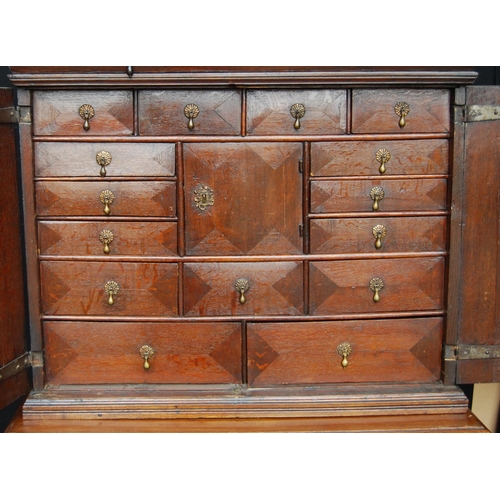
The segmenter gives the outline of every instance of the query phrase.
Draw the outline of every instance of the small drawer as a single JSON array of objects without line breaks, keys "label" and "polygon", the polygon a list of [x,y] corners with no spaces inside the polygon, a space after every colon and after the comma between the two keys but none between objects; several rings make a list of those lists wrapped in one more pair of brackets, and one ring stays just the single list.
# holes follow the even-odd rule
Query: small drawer
[{"label": "small drawer", "polygon": [[367,313],[441,310],[444,306],[444,258],[440,257],[402,258],[326,261],[311,262],[310,267],[310,313],[314,315],[338,315],[356,313]]},{"label": "small drawer", "polygon": [[398,180],[381,178],[373,180],[311,181],[311,213],[381,212],[402,211],[440,211],[446,209],[447,183],[446,179],[440,178]]},{"label": "small drawer", "polygon": [[121,136],[129,136],[133,134],[133,95],[131,91],[35,91],[33,99],[34,129],[34,135],[45,136],[57,135],[80,136],[100,136],[104,135]]},{"label": "small drawer", "polygon": [[141,144],[119,143],[75,143],[53,142],[39,142],[34,144],[35,152],[35,175],[39,177],[88,177],[97,178],[121,176],[130,177],[148,177],[175,176],[175,145],[166,143],[149,143]]},{"label": "small drawer", "polygon": [[177,254],[177,222],[118,222],[114,220],[102,222],[41,221],[38,223],[39,245],[39,255],[44,256],[83,256],[87,255],[98,256],[171,256]]},{"label": "small drawer", "polygon": [[36,185],[36,205],[38,215],[45,216],[174,216],[176,212],[176,182],[145,181],[38,181]]},{"label": "small drawer", "polygon": [[388,89],[382,90],[354,89],[352,96],[352,133],[446,133],[450,131],[450,100],[449,91],[445,89]]},{"label": "small drawer", "polygon": [[386,175],[431,175],[448,173],[448,140],[430,140],[404,141],[354,141],[316,142],[311,145],[311,175],[319,177],[365,176]]},{"label": "small drawer", "polygon": [[[278,323],[249,323],[247,327],[248,348],[248,381],[250,386],[257,387],[279,384],[301,384],[362,382],[429,382],[439,380],[441,367],[441,345],[443,333],[443,318],[432,318],[395,319]],[[344,349],[349,353],[346,357],[347,366],[342,366]]]},{"label": "small drawer", "polygon": [[247,95],[247,135],[319,135],[346,134],[346,90],[335,90],[317,89],[315,90],[248,90]]},{"label": "small drawer", "polygon": [[311,253],[320,254],[361,253],[410,252],[437,252],[446,250],[446,217],[401,217],[365,218],[312,219],[310,223],[310,235]]},{"label": "small drawer", "polygon": [[139,121],[140,135],[156,136],[161,135],[227,135],[231,136],[240,135],[241,131],[241,92],[237,90],[144,90],[139,92]]},{"label": "small drawer", "polygon": [[167,323],[91,322],[46,321],[44,325],[46,373],[48,384],[177,384],[240,383],[242,379],[241,370],[241,327],[239,323]]},{"label": "small drawer", "polygon": [[235,263],[230,262],[222,263],[185,263],[184,268],[184,315],[189,316],[207,316],[230,315],[234,316],[255,315],[299,315],[303,310],[303,267],[302,262]]},{"label": "small drawer", "polygon": [[40,274],[42,286],[41,300],[43,313],[48,315],[125,316],[177,316],[177,295],[178,273],[177,264],[96,262],[64,261],[41,261],[40,266]]}]

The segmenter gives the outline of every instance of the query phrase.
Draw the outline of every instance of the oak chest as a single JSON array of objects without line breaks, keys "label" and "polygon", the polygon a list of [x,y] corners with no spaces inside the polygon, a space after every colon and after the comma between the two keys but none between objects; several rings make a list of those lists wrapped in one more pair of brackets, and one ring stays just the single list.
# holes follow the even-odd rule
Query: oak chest
[{"label": "oak chest", "polygon": [[102,74],[82,67],[56,73],[12,68],[25,118],[21,131],[31,329],[34,354],[34,390],[24,407],[25,418],[39,418],[45,415],[88,418],[369,415],[465,412],[468,400],[456,386],[458,357],[450,356],[450,346],[457,344],[456,291],[460,221],[454,222],[463,167],[458,151],[456,109],[464,106],[465,85],[473,81],[474,73],[465,69],[378,71],[325,69],[238,68],[112,68]]}]

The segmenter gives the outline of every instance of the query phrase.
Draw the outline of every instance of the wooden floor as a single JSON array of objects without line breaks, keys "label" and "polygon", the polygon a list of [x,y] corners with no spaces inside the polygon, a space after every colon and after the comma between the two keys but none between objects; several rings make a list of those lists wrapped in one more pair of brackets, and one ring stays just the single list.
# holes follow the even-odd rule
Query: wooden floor
[{"label": "wooden floor", "polygon": [[333,432],[488,432],[484,425],[470,412],[454,414],[395,416],[308,418],[218,419],[164,419],[160,420],[142,419],[103,420],[95,419],[80,420],[76,419],[42,419],[30,420],[24,419],[20,409],[5,431],[9,433],[230,433]]}]

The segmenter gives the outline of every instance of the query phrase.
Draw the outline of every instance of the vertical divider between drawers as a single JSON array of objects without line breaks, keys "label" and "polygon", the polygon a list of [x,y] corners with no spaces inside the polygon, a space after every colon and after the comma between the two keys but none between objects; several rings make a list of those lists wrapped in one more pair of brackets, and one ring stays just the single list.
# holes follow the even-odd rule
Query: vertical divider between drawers
[{"label": "vertical divider between drawers", "polygon": [[247,360],[248,356],[247,341],[247,321],[242,319],[241,326],[241,356],[242,378],[242,384],[247,386],[248,382],[248,377]]},{"label": "vertical divider between drawers", "polygon": [[247,100],[247,91],[246,89],[242,89],[241,100],[241,135],[242,137],[246,136],[247,132],[246,131],[246,122]]},{"label": "vertical divider between drawers", "polygon": [[351,134],[352,132],[352,89],[347,89],[346,102],[346,134]]},{"label": "vertical divider between drawers", "polygon": [[139,103],[138,94],[139,91],[136,89],[134,90],[133,91],[133,115],[134,119],[133,126],[133,136],[138,136],[139,134],[139,108],[138,101]]},{"label": "vertical divider between drawers", "polygon": [[[306,255],[310,253],[309,222],[309,201],[310,167],[310,157],[311,143],[306,141],[303,145],[303,170],[302,174],[303,178],[303,197],[302,201],[303,205],[303,222],[304,226],[303,231],[303,251]],[[309,269],[308,260],[303,260],[303,291],[304,311],[304,315],[309,315]]]}]

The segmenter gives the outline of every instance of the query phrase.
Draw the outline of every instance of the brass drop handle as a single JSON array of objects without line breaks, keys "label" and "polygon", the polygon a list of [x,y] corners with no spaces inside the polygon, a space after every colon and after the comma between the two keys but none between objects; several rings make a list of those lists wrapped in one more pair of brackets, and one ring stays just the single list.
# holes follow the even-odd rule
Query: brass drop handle
[{"label": "brass drop handle", "polygon": [[103,210],[106,215],[109,215],[111,211],[110,206],[113,203],[114,199],[114,194],[109,190],[105,190],[101,192],[99,197],[102,204],[104,204],[104,210]]},{"label": "brass drop handle", "polygon": [[400,118],[398,123],[400,128],[404,128],[406,124],[406,119],[405,121],[406,116],[410,113],[410,107],[408,103],[404,102],[399,102],[395,105],[394,110],[395,112]]},{"label": "brass drop handle", "polygon": [[149,361],[153,356],[155,353],[154,349],[150,346],[149,345],[145,345],[140,348],[139,353],[142,359],[144,359],[143,367],[146,371],[150,368],[150,364]]},{"label": "brass drop handle", "polygon": [[347,358],[352,352],[352,346],[347,342],[342,342],[337,348],[337,353],[343,358],[341,364],[344,369],[348,366],[348,362]]},{"label": "brass drop handle", "polygon": [[250,285],[248,280],[244,278],[239,278],[235,283],[235,287],[236,291],[240,294],[239,301],[242,306],[246,301],[245,294],[249,289]]},{"label": "brass drop handle", "polygon": [[378,251],[382,246],[382,239],[386,237],[387,231],[387,229],[382,225],[377,225],[372,228],[372,234],[376,241],[375,242],[375,247]]},{"label": "brass drop handle", "polygon": [[301,126],[300,121],[300,119],[304,117],[306,110],[305,106],[303,104],[297,103],[293,105],[292,105],[290,109],[290,112],[293,118],[295,118],[294,129],[299,130]]},{"label": "brass drop handle", "polygon": [[386,171],[386,165],[389,161],[391,158],[391,154],[387,149],[383,148],[379,149],[376,153],[376,159],[380,164],[379,170],[380,174],[384,174]]},{"label": "brass drop handle", "polygon": [[104,289],[108,296],[108,303],[111,307],[115,302],[113,297],[118,294],[118,292],[120,288],[118,284],[114,281],[109,281],[104,285]]},{"label": "brass drop handle", "polygon": [[84,119],[84,123],[83,128],[87,132],[90,128],[90,121],[94,116],[95,114],[94,109],[91,105],[87,104],[83,104],[79,109],[79,114],[82,119]]},{"label": "brass drop handle", "polygon": [[113,241],[114,237],[112,231],[105,229],[100,232],[99,237],[100,240],[103,245],[103,251],[106,255],[110,253],[110,249],[109,244]]},{"label": "brass drop handle", "polygon": [[185,106],[184,110],[184,114],[188,119],[188,128],[191,132],[194,128],[194,119],[199,115],[199,111],[200,111],[198,106],[194,104],[189,104]]},{"label": "brass drop handle", "polygon": [[373,299],[374,302],[378,302],[380,300],[380,296],[379,292],[383,289],[384,285],[384,284],[381,278],[372,278],[369,285],[371,291],[374,292]]},{"label": "brass drop handle", "polygon": [[101,177],[105,177],[107,173],[105,167],[109,165],[111,162],[112,158],[110,153],[106,151],[101,151],[96,154],[96,160],[97,164],[101,167],[100,171],[100,175]]},{"label": "brass drop handle", "polygon": [[373,212],[374,211],[378,211],[379,209],[379,202],[384,198],[385,194],[383,188],[379,186],[376,186],[371,189],[370,194],[371,199],[374,201],[372,205]]}]

